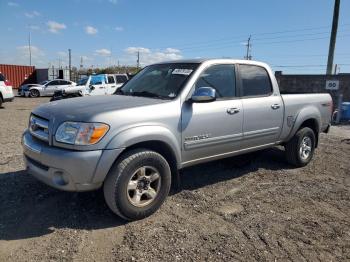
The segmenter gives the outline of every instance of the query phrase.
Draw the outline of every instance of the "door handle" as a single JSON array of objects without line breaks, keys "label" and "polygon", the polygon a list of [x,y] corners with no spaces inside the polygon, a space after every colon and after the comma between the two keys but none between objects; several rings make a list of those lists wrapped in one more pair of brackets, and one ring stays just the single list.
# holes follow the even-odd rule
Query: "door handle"
[{"label": "door handle", "polygon": [[278,104],[275,104],[271,105],[271,107],[274,111],[275,110],[280,108],[280,105]]},{"label": "door handle", "polygon": [[240,109],[238,108],[228,108],[227,111],[228,114],[232,115],[240,112]]},{"label": "door handle", "polygon": [[98,87],[101,89],[102,89],[105,87],[103,86]]}]

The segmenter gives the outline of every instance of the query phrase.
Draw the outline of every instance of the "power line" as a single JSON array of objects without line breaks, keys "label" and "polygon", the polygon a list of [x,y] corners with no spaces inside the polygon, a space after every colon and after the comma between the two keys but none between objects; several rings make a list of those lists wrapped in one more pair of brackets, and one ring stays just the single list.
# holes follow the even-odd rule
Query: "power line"
[{"label": "power line", "polygon": [[[330,37],[319,37],[315,38],[307,38],[290,40],[263,42],[258,42],[254,44],[257,45],[263,45],[272,44],[287,43],[291,43],[307,41],[311,41],[324,39],[328,39]],[[230,44],[213,45],[201,46],[202,47],[187,48],[181,49],[182,51],[185,50],[203,50],[212,49],[210,50],[221,49],[227,47],[232,47],[232,43]],[[346,34],[338,36],[338,38],[342,37],[346,37],[350,36],[350,34]]]},{"label": "power line", "polygon": [[[234,40],[244,39],[245,35],[241,35],[237,36],[231,37],[226,37],[212,40],[204,41],[206,42],[201,41],[183,44],[175,44],[177,48],[181,49],[194,48],[198,47],[198,45],[208,44],[218,42],[231,42]],[[320,27],[314,27],[299,29],[290,30],[278,31],[271,32],[253,33],[252,35],[254,39],[254,36],[270,35],[279,34],[288,34],[294,32],[299,32],[317,30],[321,29],[330,28],[330,26],[324,26]],[[175,45],[173,43],[170,45],[158,47],[160,49],[166,48],[170,46],[171,46]],[[340,25],[340,27],[350,26],[350,23]],[[319,33],[315,33],[317,34],[330,33],[328,32],[321,32]],[[280,36],[281,38],[285,37],[289,37],[287,36]],[[303,35],[307,35],[309,34],[305,34]],[[264,38],[259,38],[262,39]]]},{"label": "power line", "polygon": [[[295,68],[312,67],[327,67],[327,65],[324,65],[316,64],[314,65],[272,65],[272,67],[287,68]],[[350,66],[350,64],[344,63],[345,64],[337,63],[338,66]]]}]

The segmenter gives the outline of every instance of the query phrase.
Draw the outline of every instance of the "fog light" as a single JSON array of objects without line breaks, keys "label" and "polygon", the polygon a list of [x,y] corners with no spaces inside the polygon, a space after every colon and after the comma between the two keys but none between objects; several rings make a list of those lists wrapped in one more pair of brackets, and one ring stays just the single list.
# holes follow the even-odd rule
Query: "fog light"
[{"label": "fog light", "polygon": [[60,186],[64,186],[68,184],[69,183],[68,179],[67,179],[62,171],[55,171],[53,177],[53,182],[58,185]]}]

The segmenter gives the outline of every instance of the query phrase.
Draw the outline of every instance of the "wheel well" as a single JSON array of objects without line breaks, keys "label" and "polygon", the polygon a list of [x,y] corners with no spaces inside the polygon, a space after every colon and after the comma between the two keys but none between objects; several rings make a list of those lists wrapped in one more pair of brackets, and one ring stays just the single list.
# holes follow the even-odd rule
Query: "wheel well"
[{"label": "wheel well", "polygon": [[301,128],[307,127],[313,130],[315,135],[316,140],[315,143],[315,147],[319,146],[318,145],[319,131],[319,127],[318,123],[316,119],[307,119],[309,120],[305,120],[301,125],[298,130],[303,129]]},{"label": "wheel well", "polygon": [[177,162],[176,157],[173,151],[170,146],[166,143],[162,141],[153,140],[151,141],[147,141],[138,143],[133,145],[126,148],[123,153],[137,148],[143,148],[151,150],[156,152],[163,156],[167,161],[168,162],[171,169],[172,177],[174,178],[176,173],[178,172],[177,166]]}]

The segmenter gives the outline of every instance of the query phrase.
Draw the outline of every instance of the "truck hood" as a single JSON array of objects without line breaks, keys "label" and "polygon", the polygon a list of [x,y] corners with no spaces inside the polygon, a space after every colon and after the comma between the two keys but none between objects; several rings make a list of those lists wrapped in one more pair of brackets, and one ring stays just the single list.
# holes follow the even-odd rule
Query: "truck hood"
[{"label": "truck hood", "polygon": [[163,100],[150,98],[132,96],[114,95],[109,96],[92,96],[73,98],[51,102],[41,105],[33,110],[33,114],[49,119],[55,122],[60,121],[90,121],[94,116],[109,112],[140,107],[144,106],[160,104],[168,102],[167,100]]}]

